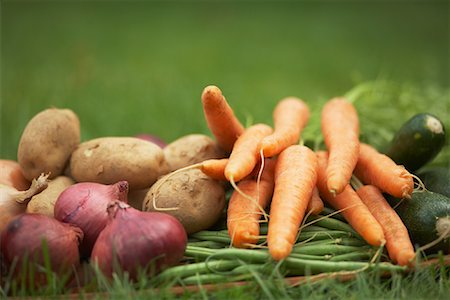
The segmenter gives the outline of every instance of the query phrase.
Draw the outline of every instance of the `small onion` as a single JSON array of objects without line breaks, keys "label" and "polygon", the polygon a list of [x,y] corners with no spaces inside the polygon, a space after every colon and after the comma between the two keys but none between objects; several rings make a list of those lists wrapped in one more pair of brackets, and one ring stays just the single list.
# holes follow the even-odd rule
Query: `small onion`
[{"label": "small onion", "polygon": [[30,187],[30,183],[24,176],[19,163],[12,160],[0,159],[0,184],[5,185],[11,186],[20,191],[26,190]]},{"label": "small onion", "polygon": [[27,204],[32,197],[48,187],[48,175],[42,175],[32,181],[32,183],[28,190],[24,191],[18,191],[13,187],[5,185],[0,185],[0,233],[14,217],[22,213],[24,213],[27,207]]},{"label": "small onion", "polygon": [[[167,214],[158,212],[144,212],[137,210],[122,202],[116,201],[109,204],[108,211],[110,218],[107,225],[98,238],[94,246],[92,253],[92,261],[96,263],[106,276],[111,277],[113,272],[123,271],[128,273],[131,279],[136,279],[139,270],[145,270],[154,272],[158,272],[164,268],[177,264],[183,257],[187,242],[187,236],[183,226],[177,219]],[[116,266],[120,268],[116,270]]]},{"label": "small onion", "polygon": [[[81,229],[71,225],[65,224],[45,215],[37,214],[21,214],[13,219],[7,226],[1,235],[1,254],[7,268],[16,267],[13,271],[17,276],[23,276],[24,268],[32,267],[34,272],[34,279],[36,283],[43,283],[46,277],[45,270],[43,272],[41,267],[45,267],[45,256],[47,255],[50,261],[50,267],[53,272],[64,275],[74,267],[78,266],[80,262],[79,257],[79,244],[83,237]],[[43,243],[44,239],[48,253],[44,254]]]},{"label": "small onion", "polygon": [[74,184],[63,191],[59,196],[55,204],[54,211],[54,215],[56,219],[63,222],[72,224],[82,229],[84,234],[84,238],[80,247],[81,257],[89,257],[93,246],[98,236],[106,225],[108,220],[107,208],[109,203],[114,200],[127,201],[128,185],[128,181],[121,181],[111,185],[106,185],[98,183],[85,182]]}]

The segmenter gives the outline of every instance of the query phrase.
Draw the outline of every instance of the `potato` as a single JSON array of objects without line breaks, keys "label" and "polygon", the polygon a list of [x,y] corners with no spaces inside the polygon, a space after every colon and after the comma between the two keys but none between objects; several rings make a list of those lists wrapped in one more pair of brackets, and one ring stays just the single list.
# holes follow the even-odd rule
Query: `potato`
[{"label": "potato", "polygon": [[80,142],[80,125],[78,117],[73,111],[66,109],[51,108],[43,111],[34,116],[28,123],[23,132],[19,143],[17,156],[24,175],[29,181],[37,177],[42,173],[50,173],[49,179],[54,178],[62,174],[72,152]]},{"label": "potato", "polygon": [[149,188],[144,188],[146,189],[142,189],[129,191],[127,199],[128,201],[127,203],[132,207],[134,208],[142,211],[143,203],[146,196],[149,190]]},{"label": "potato", "polygon": [[32,197],[30,201],[28,202],[26,210],[27,213],[37,213],[44,214],[50,217],[54,217],[54,206],[60,194],[68,187],[75,183],[71,178],[64,176],[59,176],[49,182],[47,188],[40,193]]},{"label": "potato", "polygon": [[[163,211],[177,218],[185,228],[188,234],[194,233],[203,230],[208,229],[218,221],[225,206],[225,189],[222,182],[212,179],[197,169],[191,169],[180,172],[166,175],[157,181],[149,190],[144,201],[143,208],[144,211],[158,211],[158,208],[177,208],[179,209]],[[156,209],[153,205],[153,195],[155,195]]]},{"label": "potato", "polygon": [[156,181],[159,176],[168,173],[168,166],[162,149],[153,143],[134,137],[103,137],[81,143],[72,154],[70,162],[70,174],[77,182],[95,182],[105,184],[112,184],[122,180],[128,181],[130,190],[148,188]]},{"label": "potato", "polygon": [[217,158],[223,158],[226,156],[224,151],[220,149],[216,142],[208,136],[200,134],[191,134],[182,137],[172,142],[164,148],[164,154],[169,165],[171,171],[210,159]]}]

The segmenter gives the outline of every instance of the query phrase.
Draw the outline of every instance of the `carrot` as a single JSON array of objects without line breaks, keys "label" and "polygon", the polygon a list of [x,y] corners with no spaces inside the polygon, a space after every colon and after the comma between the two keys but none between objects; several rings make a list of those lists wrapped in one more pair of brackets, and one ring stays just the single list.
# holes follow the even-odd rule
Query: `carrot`
[{"label": "carrot", "polygon": [[342,192],[335,196],[330,192],[327,186],[327,178],[326,173],[328,161],[328,153],[324,151],[317,151],[318,165],[318,176],[317,185],[321,197],[337,210],[342,210],[341,213],[347,221],[362,237],[365,240],[371,245],[375,246],[379,246],[383,244],[385,240],[384,234],[381,226],[364,204],[356,192],[355,192],[348,183]]},{"label": "carrot", "polygon": [[272,133],[272,128],[267,125],[259,123],[251,126],[245,130],[235,143],[232,151],[230,155],[228,163],[225,168],[225,176],[232,184],[244,178],[252,172],[260,158],[259,154],[260,144],[262,139]]},{"label": "carrot", "polygon": [[[273,180],[276,159],[265,159],[265,166],[259,184],[255,178],[244,179],[238,183],[239,192],[236,190],[233,192],[228,205],[227,216],[227,228],[234,247],[244,248],[256,244],[259,238],[260,228],[259,221],[263,211],[269,203],[272,196],[274,185],[274,178]],[[250,200],[249,197],[255,199],[255,201]]]},{"label": "carrot", "polygon": [[209,159],[204,161],[199,164],[200,170],[206,175],[207,175],[212,178],[218,180],[224,181],[228,180],[225,177],[224,172],[225,168],[228,163],[228,158],[223,158],[225,159]]},{"label": "carrot", "polygon": [[18,162],[12,160],[0,159],[0,184],[1,184],[13,187],[17,190],[22,191],[27,190],[31,186],[31,182],[26,179],[23,174],[20,166]]},{"label": "carrot", "polygon": [[[214,179],[223,181],[227,181],[227,178],[225,176],[225,168],[228,163],[229,159],[227,157],[222,159],[209,159],[192,166],[192,167],[196,166],[206,175]],[[247,176],[243,179],[249,179],[251,178],[256,179],[260,170],[260,162],[258,162],[253,171]]]},{"label": "carrot", "polygon": [[270,216],[267,239],[269,252],[275,260],[280,260],[287,257],[291,252],[297,236],[300,225],[303,219],[317,180],[317,160],[314,152],[305,146],[293,145],[282,151],[278,157],[274,177],[275,185],[274,192],[270,209]]},{"label": "carrot", "polygon": [[365,185],[356,190],[357,193],[363,202],[382,227],[386,240],[386,246],[389,256],[392,260],[400,265],[406,265],[411,264],[415,256],[414,248],[410,239],[407,229],[400,218],[395,211],[388,203],[378,188],[372,185]]},{"label": "carrot", "polygon": [[383,191],[398,198],[411,198],[414,187],[413,175],[408,172],[404,167],[395,163],[392,159],[385,155],[378,152],[376,149],[369,145],[362,143],[360,145],[360,152],[357,164],[354,171],[355,176],[365,184],[375,185]]},{"label": "carrot", "polygon": [[215,138],[219,146],[224,150],[229,153],[231,152],[234,144],[237,139],[244,131],[244,127],[236,117],[233,111],[227,102],[220,89],[216,86],[210,85],[204,89],[201,95],[204,114],[208,126]]},{"label": "carrot", "polygon": [[314,215],[318,215],[319,214],[323,211],[324,207],[324,204],[321,198],[320,197],[317,187],[315,187],[313,191],[313,193],[310,200],[308,204],[307,211]]},{"label": "carrot", "polygon": [[325,144],[329,152],[329,162],[326,173],[327,175],[327,188],[333,194],[338,194],[342,192],[349,182],[358,159],[359,153],[359,122],[357,112],[353,105],[349,102],[342,98],[335,98],[328,101],[323,108],[321,118],[321,126]]},{"label": "carrot", "polygon": [[309,118],[310,114],[308,106],[300,99],[293,97],[289,97],[283,99],[278,103],[273,112],[274,128],[274,133],[264,138],[261,143],[261,147],[264,157],[271,157],[276,155],[289,146],[297,143],[301,134],[302,129],[304,128]]}]

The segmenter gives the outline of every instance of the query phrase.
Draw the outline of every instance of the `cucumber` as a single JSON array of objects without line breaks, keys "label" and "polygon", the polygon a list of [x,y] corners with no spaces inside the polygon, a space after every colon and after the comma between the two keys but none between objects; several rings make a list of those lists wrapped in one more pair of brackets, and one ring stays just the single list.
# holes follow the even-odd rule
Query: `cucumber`
[{"label": "cucumber", "polygon": [[442,194],[450,198],[450,169],[442,167],[434,167],[432,168],[428,168],[424,170],[418,171],[417,175],[423,182],[426,188],[430,191]]},{"label": "cucumber", "polygon": [[385,154],[394,160],[398,165],[404,165],[406,169],[412,172],[423,166],[434,158],[444,146],[446,138],[444,125],[437,117],[428,113],[421,113],[414,116],[401,126],[394,136],[390,144],[385,152]]},{"label": "cucumber", "polygon": [[405,200],[399,205],[395,209],[398,214],[407,228],[412,241],[415,245],[422,246],[426,245],[434,241],[446,232],[446,238],[429,249],[428,252],[433,252],[442,251],[446,254],[450,252],[450,198],[440,194],[427,191],[414,191],[410,200]]}]

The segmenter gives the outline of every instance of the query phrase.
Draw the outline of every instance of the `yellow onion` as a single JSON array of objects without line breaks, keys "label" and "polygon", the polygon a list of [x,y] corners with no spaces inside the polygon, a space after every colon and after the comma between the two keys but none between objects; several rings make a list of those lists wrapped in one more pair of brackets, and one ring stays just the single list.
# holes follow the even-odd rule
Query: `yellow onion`
[{"label": "yellow onion", "polygon": [[48,187],[48,174],[46,175],[42,174],[42,175],[32,181],[32,183],[28,190],[23,191],[19,191],[13,187],[5,185],[0,185],[0,232],[4,229],[9,222],[16,216],[20,214],[25,212],[27,205],[28,201],[35,195],[39,193],[43,190]]}]

